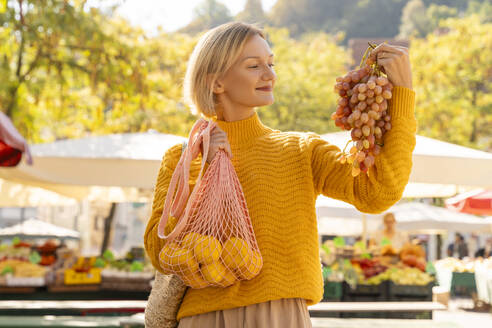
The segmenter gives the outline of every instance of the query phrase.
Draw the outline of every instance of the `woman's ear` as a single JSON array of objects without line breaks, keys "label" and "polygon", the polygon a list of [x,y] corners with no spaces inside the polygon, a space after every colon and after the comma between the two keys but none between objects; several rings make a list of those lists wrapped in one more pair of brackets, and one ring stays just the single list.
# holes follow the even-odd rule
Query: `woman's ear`
[{"label": "woman's ear", "polygon": [[213,93],[218,94],[220,94],[224,92],[224,86],[223,82],[218,79],[217,78],[214,82],[213,87]]}]

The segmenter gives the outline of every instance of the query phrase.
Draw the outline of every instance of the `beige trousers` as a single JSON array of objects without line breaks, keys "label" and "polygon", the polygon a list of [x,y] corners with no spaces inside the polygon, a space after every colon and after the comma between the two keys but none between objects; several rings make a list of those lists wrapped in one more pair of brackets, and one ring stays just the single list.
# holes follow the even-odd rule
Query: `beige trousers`
[{"label": "beige trousers", "polygon": [[283,299],[272,301],[236,308],[211,312],[183,318],[180,320],[178,328],[276,328],[312,328],[311,322],[308,310],[304,299],[297,298],[295,299]]}]

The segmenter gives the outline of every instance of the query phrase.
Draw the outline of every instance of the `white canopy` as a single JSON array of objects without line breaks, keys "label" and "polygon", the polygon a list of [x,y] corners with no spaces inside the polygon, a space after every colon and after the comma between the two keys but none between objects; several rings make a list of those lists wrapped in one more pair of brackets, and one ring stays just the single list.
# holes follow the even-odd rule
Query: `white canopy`
[{"label": "white canopy", "polygon": [[[398,229],[411,232],[432,233],[439,233],[445,231],[454,231],[471,232],[492,233],[492,218],[482,218],[472,215],[459,213],[443,208],[422,203],[412,202],[408,203],[400,202],[386,211],[394,214],[397,222]],[[347,203],[331,199],[322,195],[318,197],[316,204],[316,209],[318,220],[318,230],[320,234],[330,235],[351,236],[361,235],[363,232],[363,214],[366,218],[367,230],[369,232],[375,231],[382,226],[382,218],[383,214],[375,215],[369,215],[361,213],[353,206]]]},{"label": "white canopy", "polygon": [[[475,187],[492,187],[492,154],[461,146],[417,135],[416,138],[416,145],[413,155],[413,165],[410,177],[410,182],[404,193],[404,197],[440,197],[452,196],[459,192]],[[343,149],[350,138],[349,132],[336,132],[322,135],[322,138]]]},{"label": "white canopy", "polygon": [[80,239],[80,233],[76,231],[57,226],[40,220],[34,219],[29,219],[19,224],[4,228],[0,230],[0,238],[4,237],[13,237],[17,236],[22,239],[27,238],[55,238]]},{"label": "white canopy", "polygon": [[152,189],[165,151],[172,146],[185,140],[185,138],[168,134],[150,133],[135,133],[131,134],[116,134],[58,141],[47,144],[39,144],[31,146],[34,162],[33,167],[22,164],[14,168],[0,169],[0,177],[22,183],[55,184],[81,186],[110,186]]}]

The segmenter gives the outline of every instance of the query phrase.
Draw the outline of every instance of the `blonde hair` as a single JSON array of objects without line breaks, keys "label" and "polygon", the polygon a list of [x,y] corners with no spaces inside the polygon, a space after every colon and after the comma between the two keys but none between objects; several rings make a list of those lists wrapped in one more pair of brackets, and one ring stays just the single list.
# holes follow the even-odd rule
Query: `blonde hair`
[{"label": "blonde hair", "polygon": [[265,40],[265,35],[261,29],[255,25],[239,22],[231,22],[219,26],[210,30],[201,37],[190,56],[184,80],[184,100],[187,105],[191,107],[192,113],[196,115],[200,113],[209,118],[215,116],[216,97],[213,92],[213,86],[217,79],[227,72],[232,66],[241,52],[245,44],[251,36],[259,35]]}]

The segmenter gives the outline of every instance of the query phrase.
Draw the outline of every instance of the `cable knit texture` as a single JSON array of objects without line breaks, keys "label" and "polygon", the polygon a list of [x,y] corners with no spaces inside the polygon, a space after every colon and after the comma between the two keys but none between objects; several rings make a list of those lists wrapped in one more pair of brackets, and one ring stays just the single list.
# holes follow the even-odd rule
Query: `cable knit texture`
[{"label": "cable knit texture", "polygon": [[[323,288],[315,207],[316,198],[320,194],[350,203],[363,212],[372,213],[382,212],[399,200],[408,181],[412,165],[412,154],[415,144],[416,121],[414,115],[414,91],[395,86],[389,108],[394,128],[386,133],[382,150],[368,176],[363,174],[355,178],[351,177],[351,165],[337,161],[341,154],[340,149],[324,140],[319,135],[309,132],[282,132],[263,125],[256,114],[242,121],[227,122],[214,119],[227,134],[233,154],[232,162],[243,189],[257,240],[264,262],[262,270],[258,276],[249,281],[241,281],[227,288],[188,289],[178,313],[178,318],[285,298],[304,298],[309,306],[322,300]],[[171,176],[181,154],[182,144],[170,148],[164,156],[157,180],[151,216],[145,234],[145,248],[154,266],[159,270],[158,254],[164,244],[157,234],[157,228]],[[191,188],[199,172],[201,157],[192,162],[190,180]]]}]

